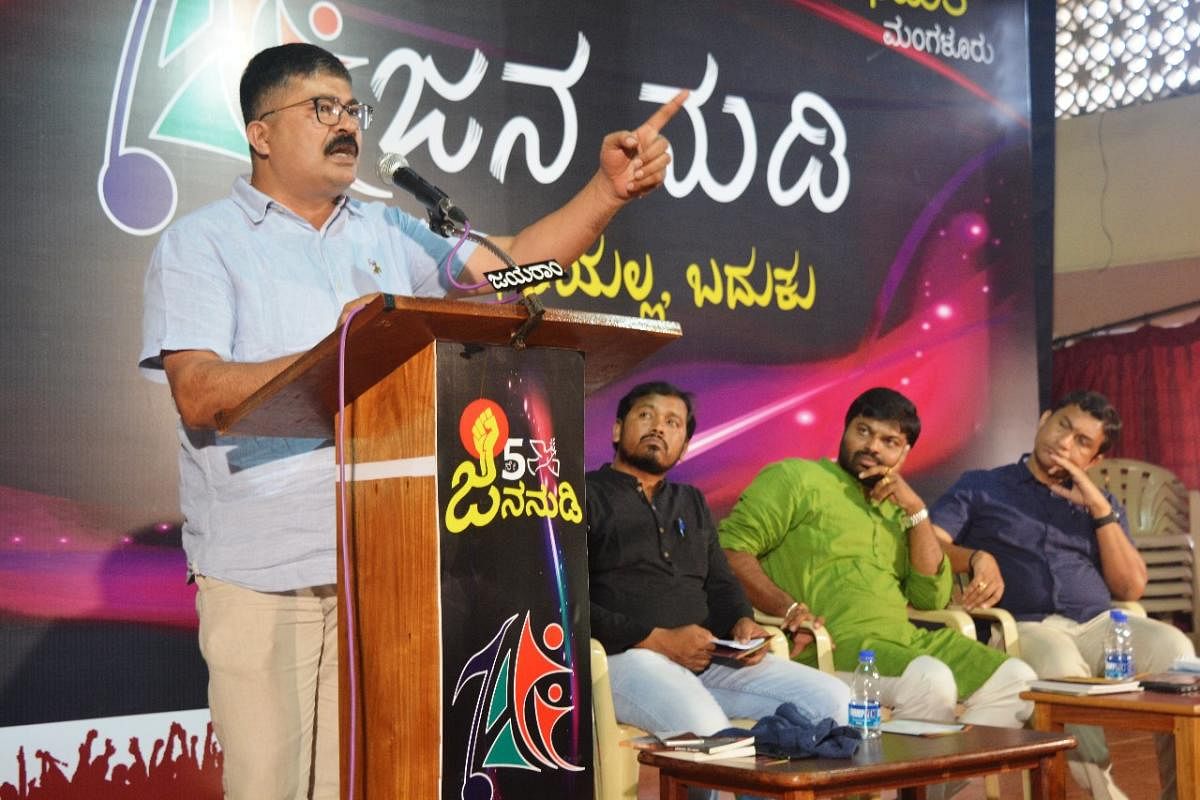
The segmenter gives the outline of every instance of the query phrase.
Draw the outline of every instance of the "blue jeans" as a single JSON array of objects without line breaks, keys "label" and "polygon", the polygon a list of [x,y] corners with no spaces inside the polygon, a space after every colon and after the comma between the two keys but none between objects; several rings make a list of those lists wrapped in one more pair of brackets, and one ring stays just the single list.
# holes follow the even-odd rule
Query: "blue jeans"
[{"label": "blue jeans", "polygon": [[[789,701],[814,721],[830,716],[842,725],[847,723],[849,687],[838,678],[809,667],[768,654],[758,665],[736,668],[715,662],[699,675],[653,651],[636,648],[607,658],[616,718],[620,721],[651,732],[688,731],[705,736],[730,726],[730,716],[757,719],[773,713],[781,703]],[[715,793],[694,790],[688,794],[693,798],[712,797]]]},{"label": "blue jeans", "polygon": [[830,716],[842,725],[847,723],[849,687],[835,676],[769,654],[757,665],[735,668],[714,662],[699,675],[653,651],[637,648],[609,657],[608,662],[615,712],[619,721],[651,731],[690,731],[699,735],[707,735],[730,725],[730,717],[759,718],[773,713],[781,703],[790,701],[814,721]]}]

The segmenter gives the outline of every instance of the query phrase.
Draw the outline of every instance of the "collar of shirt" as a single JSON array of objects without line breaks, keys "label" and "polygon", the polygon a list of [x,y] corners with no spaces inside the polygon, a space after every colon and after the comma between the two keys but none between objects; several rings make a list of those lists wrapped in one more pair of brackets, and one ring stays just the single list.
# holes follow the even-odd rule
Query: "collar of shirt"
[{"label": "collar of shirt", "polygon": [[[259,224],[263,221],[272,206],[292,216],[297,215],[281,203],[252,185],[246,176],[239,176],[235,181],[230,195],[236,204],[253,223]],[[357,201],[352,201],[349,195],[343,195],[335,201],[335,211],[326,223],[326,228],[343,210],[360,217],[362,212]]]},{"label": "collar of shirt", "polygon": [[1032,454],[1027,452],[1022,454],[1014,464],[1009,466],[1014,467],[1018,482],[1036,483],[1044,485],[1037,477],[1029,466],[1029,461]]},{"label": "collar of shirt", "polygon": [[[597,472],[597,476],[610,481],[626,484],[635,491],[640,491],[641,483],[639,479],[630,474],[614,468],[611,463],[605,463]],[[657,497],[668,484],[668,480],[664,477],[655,484],[649,499]]]},{"label": "collar of shirt", "polygon": [[1051,491],[1049,486],[1038,479],[1029,466],[1028,462],[1031,457],[1031,453],[1024,453],[1015,463],[999,468],[1003,479],[1023,491],[1030,492],[1042,491],[1047,496],[1053,498],[1073,510],[1083,513],[1087,513],[1085,508],[1077,505]]}]

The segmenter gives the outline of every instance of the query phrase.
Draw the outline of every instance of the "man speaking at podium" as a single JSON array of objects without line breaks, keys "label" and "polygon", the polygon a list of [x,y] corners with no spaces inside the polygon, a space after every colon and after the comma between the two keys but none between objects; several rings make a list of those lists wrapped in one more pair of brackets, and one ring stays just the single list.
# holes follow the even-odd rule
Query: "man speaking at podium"
[{"label": "man speaking at podium", "polygon": [[[159,381],[164,373],[181,418],[179,429],[183,537],[189,572],[197,582],[201,649],[209,669],[209,707],[224,754],[224,790],[228,799],[338,798],[339,786],[334,460],[330,441],[224,436],[214,431],[217,411],[233,408],[329,333],[347,313],[377,293],[440,297],[451,289],[451,278],[439,269],[454,245],[399,209],[348,197],[373,109],[355,97],[348,70],[333,54],[310,44],[289,44],[263,50],[251,59],[241,78],[240,97],[252,166],[250,178],[237,178],[230,195],[175,222],[160,238],[145,278],[142,368]],[[552,259],[568,265],[590,246],[623,205],[658,188],[669,160],[668,143],[658,132],[683,105],[682,92],[635,130],[610,133],[603,139],[597,172],[568,203],[514,235],[492,240],[519,264]],[[484,271],[502,265],[490,253],[467,245],[459,250],[453,267],[461,281],[476,284]]]}]

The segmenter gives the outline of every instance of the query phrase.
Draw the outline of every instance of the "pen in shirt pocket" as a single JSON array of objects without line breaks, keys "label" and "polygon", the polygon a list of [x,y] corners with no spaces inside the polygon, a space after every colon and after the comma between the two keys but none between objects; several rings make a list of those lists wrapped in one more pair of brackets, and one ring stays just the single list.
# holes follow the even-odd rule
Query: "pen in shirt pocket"
[{"label": "pen in shirt pocket", "polygon": [[686,535],[686,526],[684,521],[682,517],[679,517],[676,521],[676,527],[678,535],[682,538]]}]

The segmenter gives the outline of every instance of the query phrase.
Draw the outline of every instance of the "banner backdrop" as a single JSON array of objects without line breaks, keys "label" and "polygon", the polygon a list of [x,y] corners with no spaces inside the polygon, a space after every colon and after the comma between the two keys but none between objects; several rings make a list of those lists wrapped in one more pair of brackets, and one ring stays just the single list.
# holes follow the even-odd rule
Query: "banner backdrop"
[{"label": "banner backdrop", "polygon": [[[699,429],[674,477],[702,487],[720,518],[760,467],[780,457],[833,455],[850,398],[871,385],[895,386],[916,401],[926,428],[907,465],[929,500],[963,470],[1016,458],[1036,418],[1028,53],[1025,4],[1019,0],[789,0],[632,2],[301,0],[143,0],[81,4],[62,0],[9,0],[0,4],[0,51],[5,67],[4,106],[13,111],[4,158],[2,337],[4,443],[0,470],[0,783],[51,782],[87,772],[113,784],[136,760],[127,739],[138,735],[148,761],[153,740],[207,739],[201,723],[180,714],[182,737],[160,714],[205,707],[205,672],[195,644],[195,617],[180,550],[173,411],[168,391],[137,374],[142,276],[158,233],[174,219],[222,196],[249,165],[235,90],[242,66],[261,47],[301,39],[332,49],[350,67],[358,97],[377,106],[354,194],[421,210],[380,183],[371,166],[383,151],[405,152],[415,169],[448,192],[481,230],[508,234],[562,204],[593,174],[602,135],[638,124],[681,86],[693,90],[684,111],[666,128],[675,159],[664,189],[626,208],[595,246],[540,296],[549,305],[679,321],[686,335],[615,385],[593,394],[585,407],[586,468],[608,461],[615,402],[636,381],[664,377],[696,393]],[[104,718],[94,746],[48,750],[22,737],[52,722]],[[188,761],[203,775],[213,761],[203,745]]]},{"label": "banner backdrop", "polygon": [[442,797],[446,800],[481,797],[549,797],[582,800],[592,798],[590,705],[586,527],[583,518],[583,459],[576,443],[582,441],[583,358],[577,353],[553,348],[517,349],[441,343],[437,346],[438,474],[442,648]]}]

